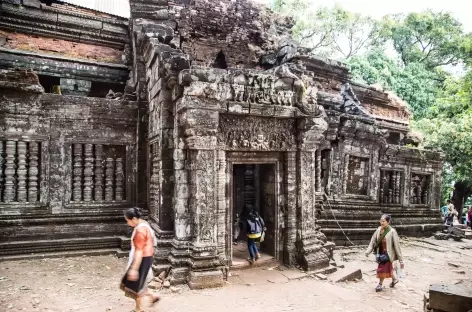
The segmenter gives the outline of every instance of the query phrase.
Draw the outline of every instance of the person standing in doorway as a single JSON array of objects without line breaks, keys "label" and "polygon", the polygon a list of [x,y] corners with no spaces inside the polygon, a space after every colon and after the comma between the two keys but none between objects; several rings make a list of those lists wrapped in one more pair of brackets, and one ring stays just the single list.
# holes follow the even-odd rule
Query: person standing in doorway
[{"label": "person standing in doorway", "polygon": [[368,256],[374,251],[378,265],[377,272],[377,278],[379,279],[379,283],[376,288],[376,291],[379,292],[383,290],[383,281],[388,278],[393,279],[389,286],[392,288],[399,282],[398,277],[395,276],[393,268],[393,262],[398,260],[402,269],[404,268],[403,259],[401,250],[399,237],[395,229],[390,226],[391,216],[386,214],[383,214],[380,220],[380,225],[373,235],[365,255]]},{"label": "person standing in doorway", "polygon": [[266,230],[264,221],[254,209],[250,209],[247,215],[245,220],[245,224],[247,236],[247,240],[249,255],[248,261],[251,265],[261,257],[261,256],[257,248],[256,243],[261,237],[264,230]]},{"label": "person standing in doorway", "polygon": [[152,271],[152,267],[154,251],[154,246],[156,246],[156,240],[154,232],[151,227],[146,221],[142,219],[142,214],[138,208],[131,208],[124,211],[125,220],[130,227],[134,228],[131,240],[131,250],[129,256],[129,260],[126,272],[121,281],[120,288],[124,291],[126,296],[134,299],[136,303],[136,308],[132,311],[137,312],[142,312],[143,300],[144,297],[150,297],[151,303],[154,304],[160,300],[160,297],[147,291],[147,285],[151,280],[153,276]]}]

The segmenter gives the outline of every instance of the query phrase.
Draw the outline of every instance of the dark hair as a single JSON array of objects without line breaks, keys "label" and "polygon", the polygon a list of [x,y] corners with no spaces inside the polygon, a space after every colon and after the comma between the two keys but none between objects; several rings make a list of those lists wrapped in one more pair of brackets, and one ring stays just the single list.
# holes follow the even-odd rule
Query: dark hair
[{"label": "dark hair", "polygon": [[387,214],[383,214],[381,217],[381,219],[383,219],[389,223],[390,223],[391,219],[391,215]]},{"label": "dark hair", "polygon": [[130,208],[125,210],[124,213],[124,217],[125,215],[126,219],[130,220],[134,218],[140,219],[142,217],[142,213],[139,208],[133,207],[135,208]]},{"label": "dark hair", "polygon": [[449,199],[445,202],[450,203],[451,203],[451,199],[450,201]]}]

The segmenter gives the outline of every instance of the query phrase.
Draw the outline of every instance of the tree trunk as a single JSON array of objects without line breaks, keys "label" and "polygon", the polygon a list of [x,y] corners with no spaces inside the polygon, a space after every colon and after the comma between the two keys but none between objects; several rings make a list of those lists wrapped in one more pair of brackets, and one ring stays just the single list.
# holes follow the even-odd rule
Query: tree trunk
[{"label": "tree trunk", "polygon": [[462,220],[464,204],[472,193],[472,188],[467,184],[463,182],[457,182],[454,186],[453,194],[452,198],[456,211],[457,209],[458,215],[458,220],[462,225]]}]

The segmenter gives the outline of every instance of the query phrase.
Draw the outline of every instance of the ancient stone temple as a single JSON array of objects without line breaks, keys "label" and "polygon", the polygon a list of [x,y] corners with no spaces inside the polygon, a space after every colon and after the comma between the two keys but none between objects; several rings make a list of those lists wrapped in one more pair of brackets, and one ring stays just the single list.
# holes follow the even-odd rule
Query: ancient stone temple
[{"label": "ancient stone temple", "polygon": [[379,89],[351,82],[348,68],[341,63],[308,55],[290,37],[291,22],[248,0],[130,0],[131,16],[129,20],[56,1],[8,0],[1,3],[0,28],[0,258],[9,259],[38,255],[96,253],[124,253],[129,247],[128,231],[122,216],[123,208],[137,206],[145,209],[158,237],[154,271],[168,270],[174,284],[187,282],[194,288],[222,285],[224,272],[233,266],[233,224],[246,207],[254,207],[266,221],[267,231],[261,251],[288,265],[300,265],[307,270],[327,267],[335,245],[364,244],[369,240],[381,213],[391,213],[399,233],[407,235],[429,235],[441,222],[438,214],[442,157],[439,152],[417,148],[419,141],[410,133],[408,105],[392,94]]}]

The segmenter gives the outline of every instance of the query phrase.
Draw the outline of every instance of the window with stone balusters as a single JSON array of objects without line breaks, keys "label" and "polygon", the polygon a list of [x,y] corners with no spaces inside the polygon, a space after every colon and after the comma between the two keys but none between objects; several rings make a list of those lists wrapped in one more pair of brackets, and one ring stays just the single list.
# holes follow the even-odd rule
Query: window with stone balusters
[{"label": "window with stone balusters", "polygon": [[402,192],[402,188],[403,172],[398,170],[380,170],[380,186],[379,195],[380,203],[387,204],[401,204]]},{"label": "window with stone balusters", "polygon": [[101,202],[126,201],[126,185],[125,181],[126,173],[126,145],[84,144],[77,143],[72,145],[72,161],[71,202]]},{"label": "window with stone balusters", "polygon": [[37,203],[40,199],[40,184],[41,172],[40,168],[41,150],[41,142],[12,140],[0,140],[0,203]]},{"label": "window with stone balusters", "polygon": [[411,176],[410,199],[410,204],[419,205],[429,205],[429,199],[431,179],[431,175],[425,174],[412,173]]}]

